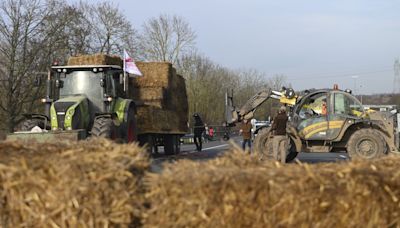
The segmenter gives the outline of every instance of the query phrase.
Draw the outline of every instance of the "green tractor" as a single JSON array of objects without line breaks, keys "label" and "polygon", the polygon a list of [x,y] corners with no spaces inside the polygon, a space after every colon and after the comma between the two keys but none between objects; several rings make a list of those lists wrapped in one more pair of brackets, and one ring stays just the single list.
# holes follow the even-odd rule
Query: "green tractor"
[{"label": "green tractor", "polygon": [[45,105],[45,114],[32,114],[26,115],[26,120],[21,124],[20,131],[10,135],[6,138],[15,139],[34,138],[40,141],[44,141],[56,137],[62,139],[82,139],[88,136],[102,137],[127,142],[135,141],[137,137],[135,118],[136,107],[134,101],[130,99],[126,99],[128,84],[121,67],[117,65],[75,65],[73,66],[53,66],[50,71],[46,82],[46,98],[41,100]]}]

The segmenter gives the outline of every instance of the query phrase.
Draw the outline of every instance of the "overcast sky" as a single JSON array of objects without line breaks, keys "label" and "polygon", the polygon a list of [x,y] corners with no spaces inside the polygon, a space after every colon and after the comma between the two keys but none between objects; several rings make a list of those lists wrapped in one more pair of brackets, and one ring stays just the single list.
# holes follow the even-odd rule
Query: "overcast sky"
[{"label": "overcast sky", "polygon": [[357,92],[367,94],[393,91],[393,83],[394,75],[393,66],[395,58],[400,57],[400,0],[332,0],[328,1],[318,0],[246,0],[203,0],[199,1],[177,0],[113,0],[121,8],[135,27],[140,30],[143,22],[162,13],[179,15],[186,19],[196,32],[197,36],[197,46],[200,52],[207,56],[217,63],[230,68],[254,68],[265,73],[270,76],[277,74],[285,74],[295,90],[310,88],[332,87],[334,83],[338,83],[340,88],[353,88],[357,84]]}]

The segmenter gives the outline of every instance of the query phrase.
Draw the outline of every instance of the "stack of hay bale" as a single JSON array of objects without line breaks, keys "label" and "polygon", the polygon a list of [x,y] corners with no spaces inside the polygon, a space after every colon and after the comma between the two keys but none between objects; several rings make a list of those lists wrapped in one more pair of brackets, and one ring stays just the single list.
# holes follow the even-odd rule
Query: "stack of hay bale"
[{"label": "stack of hay bale", "polygon": [[130,93],[129,97],[141,104],[138,108],[137,122],[138,128],[138,132],[143,133],[170,133],[183,134],[187,132],[188,110],[188,105],[185,81],[183,77],[177,74],[171,63],[163,62],[137,62],[136,64],[142,73],[143,77],[130,77]]},{"label": "stack of hay bale", "polygon": [[[175,69],[170,62],[135,62],[142,73],[142,77],[130,77],[129,81],[130,85],[128,97],[136,101],[139,105],[136,116],[139,134],[152,133],[161,133],[184,134],[188,131],[187,123],[188,119],[188,103],[186,89],[185,80],[182,76],[177,74]],[[115,65],[122,66],[122,61],[120,57],[101,54],[85,55],[69,58],[68,65]]]},{"label": "stack of hay bale", "polygon": [[139,225],[141,220],[141,212],[144,207],[144,203],[142,179],[145,171],[149,166],[149,160],[144,149],[132,144],[123,145],[104,140],[76,142],[69,144],[59,142],[42,144],[36,143],[24,144],[13,142],[4,142],[0,144],[0,227],[135,227]]}]

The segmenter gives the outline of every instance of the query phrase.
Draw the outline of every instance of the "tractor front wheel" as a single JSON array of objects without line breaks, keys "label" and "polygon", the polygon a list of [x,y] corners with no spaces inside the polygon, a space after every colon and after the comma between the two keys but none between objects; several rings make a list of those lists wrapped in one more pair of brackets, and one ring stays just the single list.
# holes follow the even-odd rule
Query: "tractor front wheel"
[{"label": "tractor front wheel", "polygon": [[91,135],[95,137],[101,137],[111,139],[113,140],[117,138],[117,130],[112,119],[110,118],[98,118],[94,120],[93,126],[91,131]]},{"label": "tractor front wheel", "polygon": [[385,141],[383,137],[377,130],[373,129],[361,129],[354,132],[351,136],[348,143],[347,147],[347,151],[349,155],[352,159],[372,159],[382,157],[385,153]]},{"label": "tractor front wheel", "polygon": [[35,127],[37,126],[41,128],[42,129],[44,129],[44,125],[43,120],[35,119],[28,119],[24,121],[23,121],[21,125],[20,126],[20,130],[23,131],[30,131]]}]

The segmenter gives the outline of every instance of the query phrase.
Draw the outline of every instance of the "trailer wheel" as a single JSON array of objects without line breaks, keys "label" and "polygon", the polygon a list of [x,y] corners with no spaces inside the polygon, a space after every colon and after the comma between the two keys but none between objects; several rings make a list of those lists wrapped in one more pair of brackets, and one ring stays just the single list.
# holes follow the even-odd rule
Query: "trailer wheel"
[{"label": "trailer wheel", "polygon": [[270,133],[270,128],[264,128],[260,130],[259,131],[254,141],[254,152],[258,155],[260,159],[265,159],[263,158],[272,159],[273,157],[273,149],[272,140],[270,137],[271,131]]},{"label": "trailer wheel", "polygon": [[347,149],[348,155],[353,159],[371,159],[378,158],[384,155],[385,151],[385,141],[381,134],[377,130],[371,129],[361,129],[354,132],[351,136],[348,142]]},{"label": "trailer wheel", "polygon": [[173,135],[165,135],[163,139],[164,141],[164,153],[167,155],[173,155],[175,153],[174,146],[175,142],[174,142],[175,140],[173,139],[175,139]]},{"label": "trailer wheel", "polygon": [[117,138],[117,130],[115,125],[114,124],[112,119],[108,118],[98,118],[94,120],[93,126],[91,131],[91,135],[97,137],[102,137],[114,140],[115,139]]},{"label": "trailer wheel", "polygon": [[181,150],[181,139],[180,141],[181,136],[179,135],[175,135],[175,141],[174,139],[175,143],[174,147],[175,151],[175,154],[179,154]]},{"label": "trailer wheel", "polygon": [[36,119],[28,119],[24,121],[23,121],[20,127],[20,130],[23,131],[30,131],[36,126],[41,127],[39,128],[44,129],[44,124],[42,120]]}]

